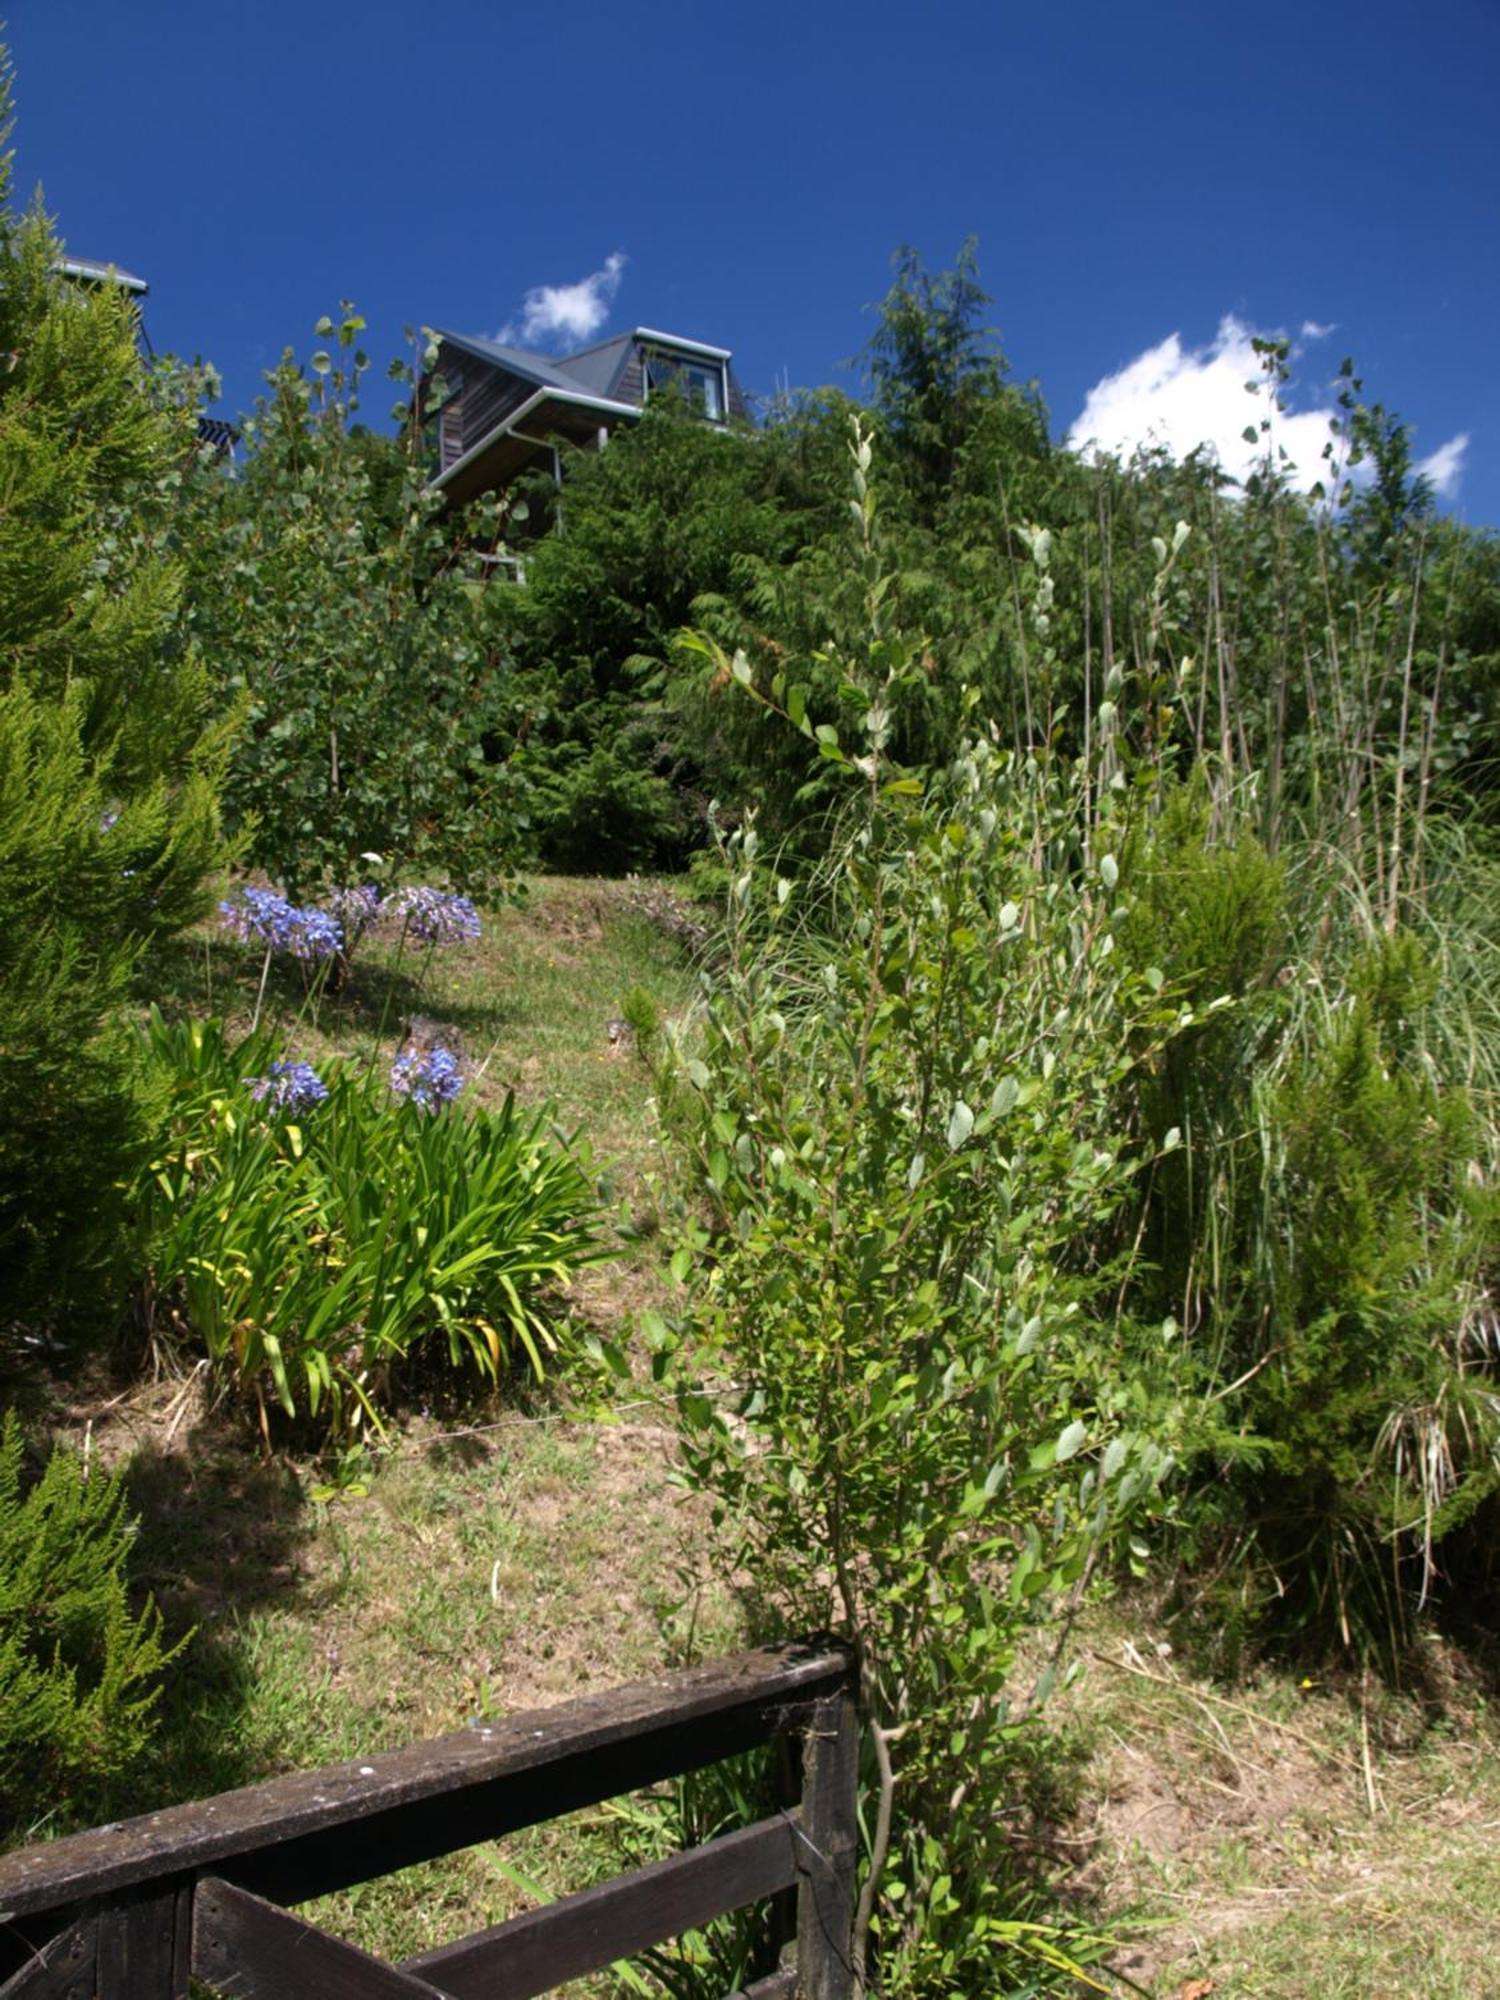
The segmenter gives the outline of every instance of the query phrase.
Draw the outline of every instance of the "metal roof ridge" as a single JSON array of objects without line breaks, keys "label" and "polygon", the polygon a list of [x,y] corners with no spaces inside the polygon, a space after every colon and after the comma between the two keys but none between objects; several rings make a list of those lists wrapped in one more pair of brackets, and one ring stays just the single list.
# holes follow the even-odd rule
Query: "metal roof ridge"
[{"label": "metal roof ridge", "polygon": [[732,350],[654,328],[638,326],[632,330],[634,338],[658,341],[668,346],[702,354],[711,358],[728,362],[732,357]]}]

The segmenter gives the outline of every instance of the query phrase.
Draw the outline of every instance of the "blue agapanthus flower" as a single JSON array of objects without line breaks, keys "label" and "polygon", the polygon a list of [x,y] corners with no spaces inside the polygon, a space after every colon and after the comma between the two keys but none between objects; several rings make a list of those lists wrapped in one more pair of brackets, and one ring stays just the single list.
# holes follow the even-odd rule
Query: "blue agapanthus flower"
[{"label": "blue agapanthus flower", "polygon": [[225,927],[244,942],[260,943],[275,949],[285,949],[297,911],[286,899],[270,890],[248,885],[240,890],[236,898],[221,901],[219,907]]},{"label": "blue agapanthus flower", "polygon": [[389,1081],[392,1090],[424,1108],[434,1110],[455,1100],[465,1083],[458,1057],[445,1048],[438,1047],[428,1050],[407,1052],[398,1056],[392,1066]]},{"label": "blue agapanthus flower", "polygon": [[325,900],[327,909],[341,927],[347,951],[351,954],[362,938],[381,918],[384,908],[380,890],[373,883],[330,891]]},{"label": "blue agapanthus flower", "polygon": [[327,1098],[328,1089],[307,1061],[272,1061],[266,1076],[245,1079],[253,1098],[271,1110],[298,1113]]},{"label": "blue agapanthus flower", "polygon": [[337,956],[343,950],[343,931],[337,919],[321,908],[308,907],[293,909],[286,948],[296,957],[306,962]]},{"label": "blue agapanthus flower", "polygon": [[337,919],[321,908],[296,906],[274,891],[247,885],[239,891],[237,899],[220,901],[220,911],[225,926],[242,941],[262,944],[273,950],[287,951],[301,960],[310,961],[336,956],[343,948],[343,932]]},{"label": "blue agapanthus flower", "polygon": [[466,897],[431,887],[412,887],[397,891],[386,906],[396,920],[402,922],[412,935],[423,942],[435,944],[478,939],[481,933],[481,921],[474,903]]}]

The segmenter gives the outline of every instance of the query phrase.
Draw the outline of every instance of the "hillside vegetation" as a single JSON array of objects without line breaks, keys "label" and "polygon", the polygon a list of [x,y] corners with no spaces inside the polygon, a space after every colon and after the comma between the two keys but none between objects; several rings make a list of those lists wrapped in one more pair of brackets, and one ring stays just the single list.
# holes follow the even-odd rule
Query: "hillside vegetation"
[{"label": "hillside vegetation", "polygon": [[[606,452],[568,459],[561,535],[550,491],[490,496],[460,520],[426,488],[430,439],[405,417],[391,437],[361,427],[363,321],[347,303],[272,372],[233,475],[192,443],[203,378],[141,359],[128,301],[64,281],[45,218],[0,216],[0,455],[12,499],[0,523],[0,1352],[13,1405],[0,1493],[0,1714],[18,1742],[5,1827],[18,1840],[751,1637],[831,1626],[859,1648],[865,1841],[852,1949],[861,1991],[938,1996],[1226,1976],[1246,1991],[1470,1990],[1485,1920],[1483,1825],[1456,1795],[1496,1796],[1485,1718],[1500,1511],[1500,871],[1494,785],[1500,693],[1500,543],[1437,512],[1398,417],[1366,401],[1350,361],[1317,485],[1280,450],[1290,349],[1267,339],[1246,406],[1259,466],[1238,486],[1205,459],[1092,463],[1062,450],[988,334],[972,249],[937,276],[902,251],[867,354],[867,395],[783,398],[754,433],[708,427],[666,399]],[[430,1942],[451,1899],[484,1916],[751,1807],[756,1776],[726,1797],[655,1795],[433,1879],[356,1894],[332,1916],[384,1951]],[[730,1927],[649,1974],[669,1991],[717,1993],[756,1973],[757,1935]],[[1375,1922],[1316,1988],[1303,1975],[1331,1909]],[[1418,1952],[1401,1909],[1409,1893],[1451,1913],[1443,1950]],[[487,558],[524,542],[527,583]]]}]

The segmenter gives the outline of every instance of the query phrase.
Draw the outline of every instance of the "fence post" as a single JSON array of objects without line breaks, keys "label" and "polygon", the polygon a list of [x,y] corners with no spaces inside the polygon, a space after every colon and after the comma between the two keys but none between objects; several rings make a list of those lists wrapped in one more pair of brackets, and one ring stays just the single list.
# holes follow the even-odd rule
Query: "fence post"
[{"label": "fence post", "polygon": [[128,1894],[103,1905],[97,1919],[97,2000],[187,2000],[190,1984],[192,1903],[193,1891],[191,1880],[156,1884],[145,1893]]},{"label": "fence post", "polygon": [[803,1863],[798,1896],[797,1974],[799,2000],[850,2000],[854,1993],[851,1936],[857,1854],[858,1719],[852,1673],[848,1687],[815,1703],[804,1734],[802,1808],[799,1846]]}]

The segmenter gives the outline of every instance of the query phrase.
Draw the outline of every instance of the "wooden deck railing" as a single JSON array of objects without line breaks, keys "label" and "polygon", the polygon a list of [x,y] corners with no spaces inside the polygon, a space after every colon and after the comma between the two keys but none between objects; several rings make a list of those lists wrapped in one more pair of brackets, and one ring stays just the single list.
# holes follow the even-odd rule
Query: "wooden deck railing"
[{"label": "wooden deck railing", "polygon": [[[846,2000],[852,1991],[849,1946],[855,1865],[857,1737],[854,1666],[844,1650],[822,1643],[762,1650],[322,1770],[302,1772],[0,1857],[0,2000],[185,2000],[192,1980],[241,2000],[527,2000],[737,1909],[796,1889],[796,1961],[758,1981],[741,2000]],[[777,1815],[392,1967],[295,1916],[287,1907],[518,1830],[790,1735],[801,1742],[800,1802]]]}]

